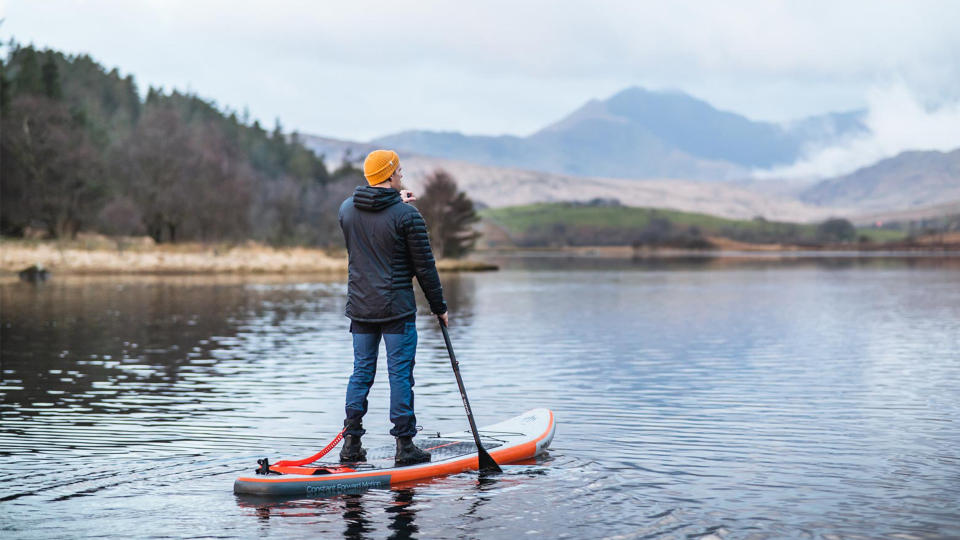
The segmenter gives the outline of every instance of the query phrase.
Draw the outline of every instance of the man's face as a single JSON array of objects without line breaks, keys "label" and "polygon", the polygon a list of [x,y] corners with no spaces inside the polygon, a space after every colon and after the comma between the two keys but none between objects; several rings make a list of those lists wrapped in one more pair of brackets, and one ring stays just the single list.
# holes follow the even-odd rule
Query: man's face
[{"label": "man's face", "polygon": [[393,189],[399,190],[403,189],[401,181],[403,177],[402,171],[402,167],[398,166],[398,168],[394,172],[389,179],[390,185]]}]

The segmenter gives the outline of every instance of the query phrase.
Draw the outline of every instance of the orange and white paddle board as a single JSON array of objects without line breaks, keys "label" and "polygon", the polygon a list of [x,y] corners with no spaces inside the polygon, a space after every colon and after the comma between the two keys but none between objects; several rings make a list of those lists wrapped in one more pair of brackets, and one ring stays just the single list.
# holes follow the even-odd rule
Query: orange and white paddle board
[{"label": "orange and white paddle board", "polygon": [[[288,474],[257,474],[238,478],[234,484],[234,493],[239,494],[284,497],[321,497],[371,488],[382,487],[478,469],[478,453],[470,430],[433,437],[416,437],[417,445],[431,453],[431,462],[399,467],[393,466],[394,446],[368,450],[366,462],[354,464],[326,463],[315,463],[308,466],[287,468]],[[552,411],[542,408],[528,411],[516,417],[491,425],[478,428],[481,442],[492,458],[500,465],[508,464],[532,458],[544,452],[551,442],[555,432],[555,419]]]}]

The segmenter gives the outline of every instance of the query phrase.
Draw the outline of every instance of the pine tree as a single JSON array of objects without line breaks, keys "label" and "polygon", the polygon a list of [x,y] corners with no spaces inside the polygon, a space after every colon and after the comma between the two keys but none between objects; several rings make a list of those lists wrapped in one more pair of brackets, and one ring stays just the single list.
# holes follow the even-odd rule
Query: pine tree
[{"label": "pine tree", "polygon": [[10,84],[6,76],[6,64],[4,59],[0,58],[0,117],[1,119],[8,109],[10,101]]},{"label": "pine tree", "polygon": [[471,251],[480,234],[471,227],[479,220],[472,201],[463,192],[458,190],[456,182],[450,174],[443,170],[438,169],[428,176],[424,188],[423,195],[418,198],[417,206],[427,223],[431,244],[435,253],[438,258],[461,258]]},{"label": "pine tree", "polygon": [[11,54],[18,67],[13,80],[15,95],[42,93],[41,71],[39,63],[37,59],[37,52],[32,46],[24,47],[19,47]]},{"label": "pine tree", "polygon": [[47,51],[45,62],[42,66],[41,71],[43,90],[43,94],[50,99],[57,100],[61,99],[62,95],[62,90],[58,68],[53,51]]}]

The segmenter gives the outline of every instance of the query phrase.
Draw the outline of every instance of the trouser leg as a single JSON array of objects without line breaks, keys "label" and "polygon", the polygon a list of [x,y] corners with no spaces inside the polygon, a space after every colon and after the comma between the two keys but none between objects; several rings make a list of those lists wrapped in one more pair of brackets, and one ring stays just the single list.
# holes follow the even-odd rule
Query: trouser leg
[{"label": "trouser leg", "polygon": [[390,418],[395,426],[389,433],[396,437],[408,437],[416,435],[416,418],[414,412],[414,380],[413,373],[417,341],[417,335],[415,323],[410,322],[405,325],[405,330],[403,334],[383,334],[387,353],[388,370],[390,382]]},{"label": "trouser leg", "polygon": [[353,334],[354,362],[354,369],[347,386],[345,409],[346,418],[344,422],[346,435],[362,436],[366,431],[362,428],[362,418],[366,414],[368,406],[367,396],[374,381],[379,347],[381,337],[379,333],[373,334]]}]

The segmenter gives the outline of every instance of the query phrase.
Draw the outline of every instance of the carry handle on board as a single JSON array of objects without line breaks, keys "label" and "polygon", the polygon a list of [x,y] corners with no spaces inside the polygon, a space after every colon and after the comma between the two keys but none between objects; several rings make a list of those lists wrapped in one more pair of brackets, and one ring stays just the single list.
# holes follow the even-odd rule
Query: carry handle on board
[{"label": "carry handle on board", "polygon": [[438,315],[438,320],[441,328],[452,366],[458,385],[466,412],[469,423],[478,451],[479,471],[486,473],[499,473],[503,472],[496,462],[482,446],[466,393],[459,369],[459,365],[455,355],[446,325],[443,320]]}]

